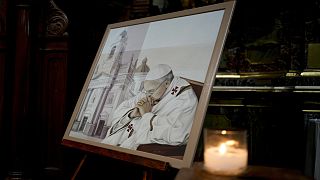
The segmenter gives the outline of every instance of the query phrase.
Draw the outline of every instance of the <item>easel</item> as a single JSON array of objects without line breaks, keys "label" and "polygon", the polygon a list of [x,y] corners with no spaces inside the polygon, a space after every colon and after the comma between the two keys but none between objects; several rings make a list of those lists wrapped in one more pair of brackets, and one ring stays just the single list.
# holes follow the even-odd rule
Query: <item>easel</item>
[{"label": "easel", "polygon": [[[142,180],[152,180],[152,169],[158,170],[165,171],[169,168],[169,163],[161,161],[151,159],[125,153],[111,150],[99,147],[89,145],[63,139],[61,144],[68,147],[75,148],[89,152],[96,153],[103,156],[110,157],[140,165],[141,165],[146,168],[143,170]],[[72,176],[71,180],[75,180],[77,176],[80,171],[88,156],[86,153],[81,160]]]},{"label": "easel", "polygon": [[79,172],[85,161],[87,157],[87,154],[85,154],[83,158],[81,160],[79,164],[76,169],[76,170],[73,175],[71,179],[71,180],[75,180],[75,179],[77,176]]}]

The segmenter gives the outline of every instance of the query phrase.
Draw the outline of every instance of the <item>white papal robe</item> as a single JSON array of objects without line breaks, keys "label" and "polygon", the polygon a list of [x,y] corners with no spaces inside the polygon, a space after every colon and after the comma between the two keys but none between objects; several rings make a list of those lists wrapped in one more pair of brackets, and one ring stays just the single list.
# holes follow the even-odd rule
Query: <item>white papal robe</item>
[{"label": "white papal robe", "polygon": [[129,119],[128,115],[132,110],[137,102],[142,98],[146,96],[143,92],[134,97],[121,103],[114,113],[112,125],[109,129],[105,138],[102,143],[133,149],[137,149],[140,144],[145,144],[154,143],[172,145],[185,145],[188,141],[198,101],[197,96],[187,81],[178,77],[175,77],[159,102],[152,108],[151,112],[146,113],[141,117]]}]

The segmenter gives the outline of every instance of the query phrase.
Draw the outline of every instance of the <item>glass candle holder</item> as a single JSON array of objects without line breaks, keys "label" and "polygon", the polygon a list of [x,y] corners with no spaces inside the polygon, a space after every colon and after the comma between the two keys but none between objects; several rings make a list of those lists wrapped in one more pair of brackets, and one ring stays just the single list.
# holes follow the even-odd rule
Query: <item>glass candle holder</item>
[{"label": "glass candle holder", "polygon": [[219,175],[225,175],[234,176],[243,173],[247,166],[248,159],[247,140],[247,134],[246,130],[224,130],[204,129],[204,167],[208,172]]}]

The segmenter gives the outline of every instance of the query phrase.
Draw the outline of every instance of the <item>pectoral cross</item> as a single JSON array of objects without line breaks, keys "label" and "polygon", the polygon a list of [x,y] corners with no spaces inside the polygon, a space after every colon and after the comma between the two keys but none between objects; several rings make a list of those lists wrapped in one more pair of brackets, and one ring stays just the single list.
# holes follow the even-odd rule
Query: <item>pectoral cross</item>
[{"label": "pectoral cross", "polygon": [[178,92],[178,86],[176,86],[173,88],[172,88],[171,92],[172,90],[171,94],[173,95]]}]

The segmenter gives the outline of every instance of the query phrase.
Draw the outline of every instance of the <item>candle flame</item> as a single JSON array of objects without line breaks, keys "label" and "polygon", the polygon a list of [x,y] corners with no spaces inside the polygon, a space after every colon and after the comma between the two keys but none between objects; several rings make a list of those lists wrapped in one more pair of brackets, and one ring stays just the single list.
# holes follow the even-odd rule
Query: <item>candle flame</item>
[{"label": "candle flame", "polygon": [[227,150],[227,148],[225,143],[221,143],[219,147],[219,153],[221,154],[225,154]]},{"label": "candle flame", "polygon": [[234,147],[239,145],[239,142],[234,140],[229,140],[225,142],[220,144],[219,147],[219,149],[218,150],[221,155],[228,153],[226,152],[231,150],[228,148]]},{"label": "candle flame", "polygon": [[228,132],[226,130],[222,130],[221,133],[222,134],[224,135]]}]

